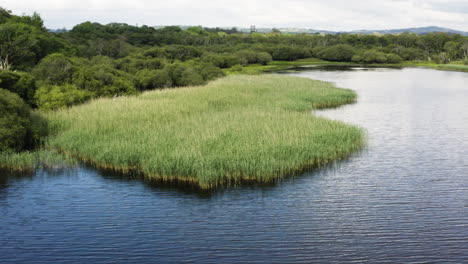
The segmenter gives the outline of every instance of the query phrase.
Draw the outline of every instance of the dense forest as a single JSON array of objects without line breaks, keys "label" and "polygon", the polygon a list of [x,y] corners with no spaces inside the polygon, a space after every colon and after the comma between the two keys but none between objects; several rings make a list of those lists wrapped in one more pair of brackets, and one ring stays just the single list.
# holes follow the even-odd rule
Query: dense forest
[{"label": "dense forest", "polygon": [[71,30],[52,33],[45,28],[42,18],[36,13],[32,15],[14,15],[8,9],[0,8],[0,151],[30,148],[35,144],[43,133],[40,119],[31,109],[51,110],[81,103],[93,98],[105,96],[110,97],[125,95],[133,95],[146,90],[204,84],[225,74],[224,68],[237,71],[250,64],[266,65],[273,61],[291,61],[307,58],[317,58],[329,61],[364,63],[397,63],[417,60],[444,63],[457,60],[468,60],[468,37],[443,33],[434,33],[423,35],[407,33],[392,35],[331,34],[327,35],[283,34],[277,30],[270,33],[239,33],[236,29],[206,28],[199,26],[182,29],[176,25],[158,29],[148,26],[134,26],[122,23],[103,24],[87,22],[74,26]]}]

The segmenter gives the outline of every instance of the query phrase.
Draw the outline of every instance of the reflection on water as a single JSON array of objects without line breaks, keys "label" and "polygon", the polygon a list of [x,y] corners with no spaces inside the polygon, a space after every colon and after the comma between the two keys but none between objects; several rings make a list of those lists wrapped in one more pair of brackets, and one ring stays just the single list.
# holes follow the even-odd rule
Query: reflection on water
[{"label": "reflection on water", "polygon": [[247,186],[205,194],[189,189],[166,187],[144,182],[136,176],[127,177],[84,167],[53,174],[41,170],[35,175],[11,175],[0,171],[0,263],[158,263],[372,263],[468,263],[468,212],[468,105],[468,74],[420,69],[353,69],[346,71],[310,70],[291,74],[334,82],[339,86],[354,89],[359,95],[358,103],[331,110],[319,111],[319,115],[352,123],[368,130],[368,145],[361,153],[316,171],[289,178],[271,186]]}]

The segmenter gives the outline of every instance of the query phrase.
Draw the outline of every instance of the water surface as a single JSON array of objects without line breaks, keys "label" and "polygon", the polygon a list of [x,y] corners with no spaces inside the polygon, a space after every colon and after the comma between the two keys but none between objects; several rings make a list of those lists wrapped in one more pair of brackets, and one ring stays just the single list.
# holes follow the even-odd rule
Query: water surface
[{"label": "water surface", "polygon": [[206,194],[166,187],[154,186],[139,180],[100,172],[84,167],[70,171],[51,173],[40,171],[34,175],[13,175],[0,172],[0,263],[288,263],[468,263],[468,74],[420,69],[354,69],[341,71],[310,69],[293,75],[335,82],[339,86],[356,90],[360,98],[356,104],[318,112],[322,116],[355,124],[367,130],[368,144],[364,150],[348,159],[322,169],[289,178],[275,185],[242,187]]}]

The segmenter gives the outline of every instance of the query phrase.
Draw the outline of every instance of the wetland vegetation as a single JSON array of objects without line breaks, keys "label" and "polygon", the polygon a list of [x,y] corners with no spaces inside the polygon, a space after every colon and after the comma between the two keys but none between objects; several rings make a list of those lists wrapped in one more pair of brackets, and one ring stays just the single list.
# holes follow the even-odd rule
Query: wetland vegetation
[{"label": "wetland vegetation", "polygon": [[270,182],[281,177],[315,167],[330,161],[347,156],[361,147],[364,141],[362,131],[355,127],[313,116],[308,110],[336,106],[354,101],[356,94],[350,90],[338,89],[328,83],[293,77],[274,75],[251,76],[240,75],[227,77],[196,88],[192,87],[160,91],[146,92],[139,96],[125,97],[114,99],[99,99],[83,105],[45,114],[55,134],[48,143],[49,147],[56,149],[102,168],[125,172],[132,171],[141,172],[151,179],[192,182],[203,188],[212,188],[223,184],[232,185],[245,181]]}]

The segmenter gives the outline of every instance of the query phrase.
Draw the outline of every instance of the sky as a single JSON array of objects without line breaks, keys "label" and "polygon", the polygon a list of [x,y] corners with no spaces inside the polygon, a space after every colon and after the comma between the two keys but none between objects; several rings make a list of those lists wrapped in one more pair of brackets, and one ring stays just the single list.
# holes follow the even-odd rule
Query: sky
[{"label": "sky", "polygon": [[218,0],[200,0],[196,1],[182,0],[0,0],[0,7],[12,10],[14,14],[31,14],[35,11],[39,13],[44,20],[46,27],[51,29],[64,28],[71,29],[74,25],[87,21],[98,22],[104,24],[115,22],[126,23],[132,25],[200,25],[208,27],[249,27],[254,24],[258,27],[291,27],[337,31],[389,29],[430,26],[439,26],[468,32],[468,0]]}]

